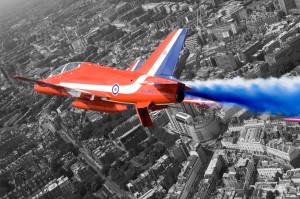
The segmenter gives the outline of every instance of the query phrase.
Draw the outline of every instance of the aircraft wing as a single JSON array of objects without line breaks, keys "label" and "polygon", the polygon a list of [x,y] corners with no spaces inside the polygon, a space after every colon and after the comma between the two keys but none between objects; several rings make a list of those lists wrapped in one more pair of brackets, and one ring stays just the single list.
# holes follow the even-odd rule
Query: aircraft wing
[{"label": "aircraft wing", "polygon": [[52,84],[39,80],[32,79],[20,76],[14,76],[13,78],[18,80],[25,81],[37,84],[41,86],[46,86],[48,87],[60,89],[64,87],[58,85]]},{"label": "aircraft wing", "polygon": [[111,97],[107,94],[103,92],[100,92],[94,93],[84,90],[80,89],[72,88],[65,86],[48,83],[41,80],[37,80],[19,76],[14,76],[13,78],[20,80],[29,82],[37,84],[42,87],[48,87],[61,91],[63,90],[71,96],[74,97],[78,97],[87,98],[91,100],[93,100],[96,96],[102,98],[109,98]]}]

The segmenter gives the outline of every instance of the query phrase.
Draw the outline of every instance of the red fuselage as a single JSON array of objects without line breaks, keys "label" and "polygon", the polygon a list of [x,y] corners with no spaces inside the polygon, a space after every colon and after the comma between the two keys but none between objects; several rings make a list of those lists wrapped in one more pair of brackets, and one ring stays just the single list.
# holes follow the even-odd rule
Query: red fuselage
[{"label": "red fuselage", "polygon": [[[57,95],[68,96],[72,96],[82,98],[89,97],[94,94],[94,101],[104,101],[125,104],[133,104],[143,102],[152,102],[157,105],[175,103],[180,102],[176,99],[176,95],[183,85],[175,81],[170,80],[154,76],[148,76],[135,72],[117,69],[86,62],[84,62],[77,68],[51,76],[49,78],[41,80],[42,81],[50,84],[65,87],[61,89],[54,88],[44,85],[35,84],[34,89],[38,92]],[[74,93],[74,91],[68,92],[68,88],[77,90],[78,92]]]}]

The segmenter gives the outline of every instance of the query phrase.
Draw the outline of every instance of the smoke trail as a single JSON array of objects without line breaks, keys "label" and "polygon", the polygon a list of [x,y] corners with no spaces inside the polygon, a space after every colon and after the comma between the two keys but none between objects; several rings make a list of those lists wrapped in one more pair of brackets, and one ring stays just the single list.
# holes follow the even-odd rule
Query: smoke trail
[{"label": "smoke trail", "polygon": [[261,113],[266,112],[274,114],[281,114],[287,116],[291,116],[300,115],[300,77],[288,78],[287,76],[279,79],[274,78],[266,79],[261,79],[245,80],[241,78],[237,78],[225,80],[219,80],[197,81],[186,82],[185,84],[195,91],[186,91],[186,95],[197,97],[200,97],[225,103],[232,103],[243,106],[255,112],[259,112]]}]

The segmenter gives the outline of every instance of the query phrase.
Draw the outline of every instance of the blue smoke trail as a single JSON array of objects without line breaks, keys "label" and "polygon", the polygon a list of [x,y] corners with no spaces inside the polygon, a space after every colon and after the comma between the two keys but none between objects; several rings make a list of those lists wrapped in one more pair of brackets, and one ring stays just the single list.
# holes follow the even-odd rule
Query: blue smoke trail
[{"label": "blue smoke trail", "polygon": [[195,91],[186,91],[186,95],[196,97],[200,97],[224,103],[233,103],[245,107],[254,112],[263,113],[265,112],[273,114],[281,114],[285,116],[293,116],[300,115],[300,77],[288,78],[287,76],[279,79],[274,78],[266,79],[245,80],[241,78],[237,78],[225,80],[218,80],[198,81],[186,82],[185,84]]}]

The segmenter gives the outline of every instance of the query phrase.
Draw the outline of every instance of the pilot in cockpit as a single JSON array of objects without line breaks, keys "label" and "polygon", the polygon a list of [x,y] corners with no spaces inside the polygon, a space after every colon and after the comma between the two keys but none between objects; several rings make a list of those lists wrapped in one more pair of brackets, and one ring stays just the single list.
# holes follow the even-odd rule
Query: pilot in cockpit
[{"label": "pilot in cockpit", "polygon": [[65,64],[59,67],[52,72],[49,77],[50,77],[66,72],[76,68],[80,67],[80,64],[83,62],[71,62],[66,64]]}]

